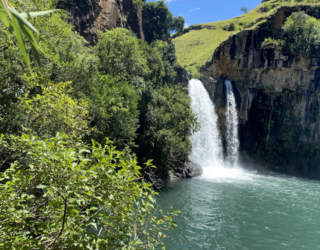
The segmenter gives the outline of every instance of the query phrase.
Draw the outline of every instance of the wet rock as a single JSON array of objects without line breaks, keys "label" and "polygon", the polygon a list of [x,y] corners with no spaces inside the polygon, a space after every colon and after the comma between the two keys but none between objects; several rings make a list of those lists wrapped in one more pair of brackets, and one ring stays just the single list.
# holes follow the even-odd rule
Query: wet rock
[{"label": "wet rock", "polygon": [[169,171],[169,180],[183,179],[188,178],[192,178],[201,176],[203,173],[203,169],[200,165],[190,161],[185,163],[183,168],[180,168],[174,171]]},{"label": "wet rock", "polygon": [[185,163],[184,171],[185,171],[186,178],[191,178],[198,177],[202,175],[203,175],[203,169],[200,165],[190,161]]}]

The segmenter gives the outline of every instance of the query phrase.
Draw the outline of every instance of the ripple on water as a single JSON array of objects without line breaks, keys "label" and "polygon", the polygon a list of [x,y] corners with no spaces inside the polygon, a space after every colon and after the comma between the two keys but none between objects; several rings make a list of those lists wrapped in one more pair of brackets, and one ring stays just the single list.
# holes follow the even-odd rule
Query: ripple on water
[{"label": "ripple on water", "polygon": [[158,203],[164,208],[173,205],[174,209],[178,209],[182,212],[176,219],[178,226],[176,230],[169,231],[165,242],[169,250],[184,249],[266,249],[320,249],[320,184],[316,181],[305,180],[272,173],[267,175],[262,175],[255,172],[250,172],[239,169],[228,169],[214,172],[205,170],[203,177],[187,180],[180,180],[170,183],[164,188],[163,193],[158,199]]}]

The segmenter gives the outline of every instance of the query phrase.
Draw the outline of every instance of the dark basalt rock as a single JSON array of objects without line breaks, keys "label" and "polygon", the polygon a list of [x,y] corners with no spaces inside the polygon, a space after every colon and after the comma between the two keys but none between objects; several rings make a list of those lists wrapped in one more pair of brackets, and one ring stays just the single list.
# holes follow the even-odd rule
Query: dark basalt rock
[{"label": "dark basalt rock", "polygon": [[174,83],[176,85],[181,85],[183,87],[188,87],[188,84],[189,82],[192,78],[192,74],[183,68],[181,67],[176,67],[175,70],[177,72],[177,76]]},{"label": "dark basalt rock", "polygon": [[213,99],[219,119],[219,125],[223,141],[226,139],[225,126],[226,111],[225,106],[225,88],[223,82],[227,79],[232,82],[238,111],[239,123],[240,150],[259,162],[267,164],[269,168],[277,169],[290,174],[305,175],[320,178],[320,55],[318,50],[308,56],[287,54],[285,48],[278,46],[268,46],[261,49],[261,44],[265,38],[276,36],[280,32],[285,21],[293,12],[302,11],[313,17],[320,18],[320,9],[302,5],[291,7],[282,7],[264,23],[253,29],[244,30],[234,35],[220,45],[215,51],[212,57],[200,71],[206,76],[200,79]]},{"label": "dark basalt rock", "polygon": [[126,28],[130,28],[135,34],[136,32],[138,38],[144,39],[143,23],[141,10],[136,10],[133,5],[131,0],[59,0],[58,7],[66,10],[70,12],[70,22],[72,26],[74,26],[76,31],[88,41],[91,45],[96,44],[98,37],[98,31],[104,31],[113,29],[117,27]]},{"label": "dark basalt rock", "polygon": [[201,176],[203,173],[203,169],[200,165],[190,161],[185,163],[183,168],[180,168],[175,171],[170,171],[169,174],[169,180],[179,179],[188,178],[192,178]]}]

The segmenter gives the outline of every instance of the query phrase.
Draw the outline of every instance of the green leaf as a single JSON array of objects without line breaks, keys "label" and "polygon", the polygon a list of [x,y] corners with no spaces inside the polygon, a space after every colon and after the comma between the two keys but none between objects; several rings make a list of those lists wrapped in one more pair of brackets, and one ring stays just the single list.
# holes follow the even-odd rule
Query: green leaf
[{"label": "green leaf", "polygon": [[0,6],[0,18],[2,21],[6,26],[7,27],[9,27],[10,26],[9,22],[7,18],[7,13],[3,4],[2,3],[1,1]]},{"label": "green leaf", "polygon": [[38,33],[38,32],[33,25],[29,22],[23,17],[22,16],[20,13],[13,8],[8,8],[11,13],[15,18],[23,23],[23,24],[36,33]]},{"label": "green leaf", "polygon": [[42,184],[39,185],[35,188],[39,189],[43,189],[47,188],[47,186]]},{"label": "green leaf", "polygon": [[31,70],[30,63],[29,55],[28,55],[25,42],[22,35],[19,24],[18,20],[14,17],[16,16],[12,16],[12,20],[11,24],[13,28],[13,31],[17,39],[18,43],[19,46],[25,61],[30,70]]},{"label": "green leaf", "polygon": [[31,31],[27,28],[19,21],[20,26],[22,31],[27,37],[31,45],[34,58],[37,65],[40,69],[40,61],[39,48],[35,39]]},{"label": "green leaf", "polygon": [[47,15],[52,13],[56,11],[57,10],[48,10],[48,11],[32,12],[24,13],[20,13],[20,16],[24,18],[35,17]]}]

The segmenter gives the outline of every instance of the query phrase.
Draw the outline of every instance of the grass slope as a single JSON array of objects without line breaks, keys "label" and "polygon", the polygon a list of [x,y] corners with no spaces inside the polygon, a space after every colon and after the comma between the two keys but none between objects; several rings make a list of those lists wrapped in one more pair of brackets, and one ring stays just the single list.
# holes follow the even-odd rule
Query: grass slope
[{"label": "grass slope", "polygon": [[[204,65],[207,60],[210,59],[215,49],[230,36],[244,29],[251,29],[264,22],[268,16],[272,15],[280,6],[291,6],[301,4],[305,5],[307,4],[314,5],[320,2],[320,0],[306,0],[297,2],[294,0],[272,0],[262,4],[245,14],[232,19],[210,23],[205,24],[217,26],[215,30],[211,30],[206,28],[199,30],[193,30],[172,40],[175,45],[178,59],[177,63],[192,73],[194,78],[200,77],[199,68]],[[236,29],[233,31],[227,31],[222,28],[229,25],[235,23]]]}]

